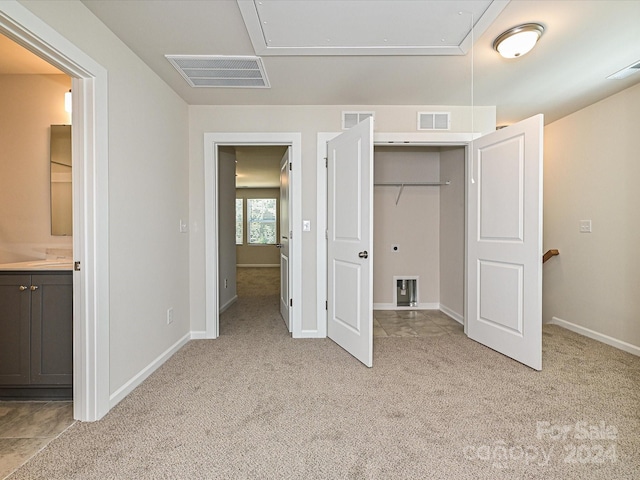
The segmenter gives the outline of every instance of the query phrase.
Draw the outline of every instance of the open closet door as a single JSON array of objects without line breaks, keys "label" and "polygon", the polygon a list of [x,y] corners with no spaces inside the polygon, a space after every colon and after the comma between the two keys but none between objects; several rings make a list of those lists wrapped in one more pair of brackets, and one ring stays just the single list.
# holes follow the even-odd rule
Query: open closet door
[{"label": "open closet door", "polygon": [[537,370],[542,368],[542,220],[543,115],[538,115],[480,138],[473,143],[469,170],[470,180],[468,192],[467,308],[467,333],[470,338]]},{"label": "open closet door", "polygon": [[373,333],[373,312],[372,307],[373,291],[372,268],[373,218],[373,123],[370,117],[351,129],[328,142],[327,168],[328,172],[328,204],[327,217],[328,261],[328,314],[327,333],[330,338],[368,367],[372,367]]},{"label": "open closet door", "polygon": [[292,331],[290,308],[290,296],[289,292],[290,274],[290,263],[289,259],[290,245],[290,238],[289,213],[290,209],[289,200],[289,190],[290,154],[291,147],[288,147],[281,161],[280,170],[280,197],[279,233],[280,237],[279,242],[276,246],[280,249],[280,312],[289,332]]}]

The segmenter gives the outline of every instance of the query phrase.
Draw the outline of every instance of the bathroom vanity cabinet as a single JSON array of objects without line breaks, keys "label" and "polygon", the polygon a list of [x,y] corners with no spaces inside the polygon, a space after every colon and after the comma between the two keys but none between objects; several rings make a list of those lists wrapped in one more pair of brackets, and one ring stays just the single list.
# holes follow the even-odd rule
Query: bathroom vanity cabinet
[{"label": "bathroom vanity cabinet", "polygon": [[39,398],[43,399],[72,398],[72,385],[73,353],[72,341],[73,315],[73,280],[71,271],[0,271],[0,398]]}]

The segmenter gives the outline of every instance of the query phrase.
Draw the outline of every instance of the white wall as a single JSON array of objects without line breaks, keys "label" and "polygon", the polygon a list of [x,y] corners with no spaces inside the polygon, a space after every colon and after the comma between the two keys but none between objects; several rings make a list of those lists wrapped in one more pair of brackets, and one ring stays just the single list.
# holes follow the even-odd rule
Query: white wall
[{"label": "white wall", "polygon": [[6,263],[45,258],[48,248],[72,250],[72,237],[51,236],[50,195],[50,157],[49,152],[50,128],[51,124],[70,124],[69,114],[64,110],[64,93],[71,88],[71,80],[67,75],[0,75],[0,159],[0,263]]},{"label": "white wall", "polygon": [[[317,132],[339,132],[341,128],[341,112],[345,110],[375,111],[375,131],[380,132],[417,132],[417,111],[451,111],[452,132],[471,132],[471,107],[425,106],[350,106],[189,106],[190,126],[190,218],[192,227],[190,238],[190,273],[192,330],[205,331],[205,264],[204,209],[204,147],[203,134],[209,132],[300,132],[302,137],[302,218],[311,221],[312,231],[302,233],[302,330],[317,330],[316,270],[317,252],[315,228],[317,224],[316,193]],[[486,133],[495,129],[495,107],[476,107],[474,123],[477,132]]]},{"label": "white wall", "polygon": [[442,147],[440,153],[440,173],[442,181],[451,181],[450,185],[440,187],[440,308],[447,313],[462,322],[464,318],[464,296],[465,224],[465,147]]},{"label": "white wall", "polygon": [[[438,304],[440,296],[439,268],[440,239],[439,235],[440,187],[405,187],[397,205],[398,187],[376,186],[374,190],[374,264],[373,268],[374,286],[373,300],[375,308],[393,308],[395,283],[394,276],[418,276],[418,302],[425,308],[425,304]],[[440,182],[440,156],[437,148],[414,147],[376,147],[374,151],[374,183],[405,182]],[[399,245],[399,251],[393,252],[391,245]]]},{"label": "white wall", "polygon": [[[189,235],[179,233],[179,220],[189,220],[188,108],[186,104],[125,45],[79,1],[32,1],[24,0],[22,4],[108,70],[109,162],[109,217],[101,220],[109,222],[110,290],[110,392],[114,393],[190,332],[189,309]],[[174,322],[166,325],[167,310],[170,306],[174,309]]]},{"label": "white wall", "polygon": [[236,283],[236,255],[235,232],[235,207],[236,191],[235,186],[236,156],[234,147],[219,147],[218,152],[218,185],[219,239],[218,243],[219,253],[219,264],[218,288],[219,294],[218,303],[222,312],[235,301],[237,292]]},{"label": "white wall", "polygon": [[[614,338],[635,346],[640,347],[640,221],[640,189],[638,185],[640,166],[637,141],[640,130],[640,85],[636,85],[553,123],[545,127],[544,192],[544,249],[558,248],[561,254],[544,264],[543,299],[543,321],[549,321],[554,317]],[[592,220],[593,233],[579,233],[579,220]]]}]

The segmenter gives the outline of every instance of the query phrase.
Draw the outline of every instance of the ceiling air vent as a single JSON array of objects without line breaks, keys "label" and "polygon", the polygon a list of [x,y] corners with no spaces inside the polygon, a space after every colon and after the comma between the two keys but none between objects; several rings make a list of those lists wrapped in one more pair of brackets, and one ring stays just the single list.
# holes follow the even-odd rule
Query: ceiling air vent
[{"label": "ceiling air vent", "polygon": [[607,77],[607,79],[623,79],[635,73],[640,72],[640,61],[628,66],[621,70]]},{"label": "ceiling air vent", "polygon": [[360,111],[362,112],[348,111],[342,111],[342,127],[344,131],[353,127],[365,119],[369,117],[374,118],[374,112],[368,112]]},{"label": "ceiling air vent", "polygon": [[201,55],[164,55],[168,60],[178,71],[192,87],[263,88],[270,88],[261,57],[249,56],[223,56]]},{"label": "ceiling air vent", "polygon": [[417,130],[450,130],[450,112],[418,112],[418,121]]}]

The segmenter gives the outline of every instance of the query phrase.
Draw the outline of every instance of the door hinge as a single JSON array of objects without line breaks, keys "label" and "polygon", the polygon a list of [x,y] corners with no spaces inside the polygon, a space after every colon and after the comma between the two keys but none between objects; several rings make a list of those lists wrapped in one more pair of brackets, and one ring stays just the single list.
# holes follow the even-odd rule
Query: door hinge
[{"label": "door hinge", "polygon": [[329,311],[328,310],[328,301],[325,301],[325,310]]},{"label": "door hinge", "polygon": [[290,231],[289,234],[289,239],[292,239],[293,233],[293,231]]},{"label": "door hinge", "polygon": [[290,162],[289,165],[289,169],[291,172],[292,168],[292,162]]},{"label": "door hinge", "polygon": [[325,168],[328,168],[328,157],[323,158],[325,159]]},{"label": "door hinge", "polygon": [[74,264],[74,270],[77,271],[81,271],[81,262],[79,261],[75,261]]},{"label": "door hinge", "polygon": [[325,239],[329,240],[328,239],[328,230],[325,230]]},{"label": "door hinge", "polygon": [[293,299],[290,299],[290,307],[294,306],[293,305]]}]

